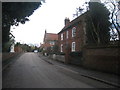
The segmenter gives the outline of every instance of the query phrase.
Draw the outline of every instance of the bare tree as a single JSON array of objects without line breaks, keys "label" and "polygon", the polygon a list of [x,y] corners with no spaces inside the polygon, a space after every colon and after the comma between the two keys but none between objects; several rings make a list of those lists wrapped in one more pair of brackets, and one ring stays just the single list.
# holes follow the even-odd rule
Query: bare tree
[{"label": "bare tree", "polygon": [[76,7],[76,13],[72,15],[74,16],[72,17],[77,17],[89,10],[88,3],[89,2],[85,2],[84,4],[83,2],[83,5],[78,7],[77,9]]},{"label": "bare tree", "polygon": [[[111,15],[110,15],[110,19],[112,19],[110,20],[112,24],[111,29],[114,35],[112,37],[113,38],[113,37],[116,37],[116,38],[113,39],[117,40],[116,38],[118,38],[119,41],[120,41],[120,15],[119,15],[120,14],[120,1],[118,2],[113,0],[106,0],[104,3],[109,9],[111,13]],[[117,37],[116,37],[116,33],[115,32],[117,32]],[[115,35],[115,36],[114,36]]]}]

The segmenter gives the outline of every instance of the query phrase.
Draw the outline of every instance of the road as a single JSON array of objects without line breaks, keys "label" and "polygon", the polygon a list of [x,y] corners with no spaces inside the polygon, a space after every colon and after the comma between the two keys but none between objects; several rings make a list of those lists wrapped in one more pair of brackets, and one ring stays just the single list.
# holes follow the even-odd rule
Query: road
[{"label": "road", "polygon": [[63,67],[61,66],[51,64],[45,61],[38,56],[37,53],[26,53],[22,55],[5,69],[2,74],[3,81],[2,82],[3,87],[1,88],[92,88],[109,87],[109,88],[112,86],[107,85],[97,81],[93,80],[90,79],[79,75],[79,73]]}]

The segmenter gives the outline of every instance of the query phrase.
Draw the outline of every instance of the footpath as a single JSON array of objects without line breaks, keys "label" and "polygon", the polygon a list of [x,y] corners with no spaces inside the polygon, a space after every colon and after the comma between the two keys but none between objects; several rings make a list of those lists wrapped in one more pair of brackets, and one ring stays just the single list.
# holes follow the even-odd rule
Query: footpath
[{"label": "footpath", "polygon": [[40,58],[51,64],[58,65],[72,70],[78,72],[81,76],[93,79],[104,83],[107,84],[111,85],[117,88],[120,88],[120,76],[115,74],[102,72],[90,69],[88,69],[78,66],[69,64],[65,64],[61,62],[54,60],[51,59],[46,56],[41,55],[43,54],[38,54]]}]

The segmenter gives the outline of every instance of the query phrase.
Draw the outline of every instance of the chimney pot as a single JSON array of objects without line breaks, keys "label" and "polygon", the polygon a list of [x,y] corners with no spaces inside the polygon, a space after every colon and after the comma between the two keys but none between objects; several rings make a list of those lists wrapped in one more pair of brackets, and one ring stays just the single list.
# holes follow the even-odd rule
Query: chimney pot
[{"label": "chimney pot", "polygon": [[70,23],[70,19],[66,17],[65,20],[65,26],[69,24]]}]

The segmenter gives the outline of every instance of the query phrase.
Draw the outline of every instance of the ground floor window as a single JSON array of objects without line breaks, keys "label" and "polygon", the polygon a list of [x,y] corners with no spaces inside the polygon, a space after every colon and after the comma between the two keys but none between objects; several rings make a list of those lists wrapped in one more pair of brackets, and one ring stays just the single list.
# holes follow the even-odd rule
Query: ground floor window
[{"label": "ground floor window", "polygon": [[61,52],[63,52],[63,44],[61,44]]},{"label": "ground floor window", "polygon": [[76,51],[75,50],[75,42],[72,42],[72,52]]}]

